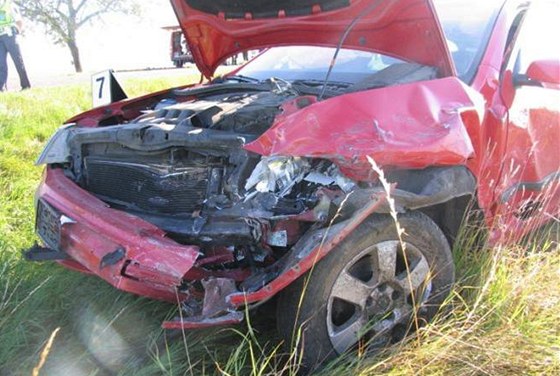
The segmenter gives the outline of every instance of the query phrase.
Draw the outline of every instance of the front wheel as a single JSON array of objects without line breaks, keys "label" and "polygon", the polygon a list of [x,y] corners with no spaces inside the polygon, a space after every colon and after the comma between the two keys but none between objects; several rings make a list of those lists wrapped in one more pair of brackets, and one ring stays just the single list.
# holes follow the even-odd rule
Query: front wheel
[{"label": "front wheel", "polygon": [[454,280],[454,266],[449,245],[443,233],[430,218],[419,212],[414,212],[399,216],[399,222],[406,232],[403,237],[404,247],[399,241],[394,221],[388,216],[373,216],[367,220],[335,249],[309,273],[294,283],[280,295],[277,311],[278,328],[288,344],[295,345],[297,334],[301,327],[301,337],[297,346],[303,353],[304,366],[312,368],[353,348],[360,340],[372,347],[382,347],[401,340],[412,327],[414,316],[420,322],[431,319],[449,292]]}]

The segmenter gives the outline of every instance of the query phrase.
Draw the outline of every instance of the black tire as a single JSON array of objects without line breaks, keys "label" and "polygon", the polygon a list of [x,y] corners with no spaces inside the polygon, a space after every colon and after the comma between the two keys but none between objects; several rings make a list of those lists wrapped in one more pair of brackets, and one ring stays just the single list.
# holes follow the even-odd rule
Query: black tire
[{"label": "black tire", "polygon": [[176,68],[183,68],[183,67],[185,63],[185,62],[181,60],[177,60],[173,62],[175,63],[174,64]]},{"label": "black tire", "polygon": [[[340,355],[344,342],[336,350],[332,343],[338,340],[335,321],[340,321],[343,328],[346,323],[341,319],[350,315],[343,311],[350,305],[354,311],[353,315],[366,315],[371,322],[370,313],[379,318],[373,328],[384,328],[390,322],[395,322],[395,328],[391,329],[390,338],[395,342],[394,336],[404,337],[411,327],[411,318],[406,319],[402,313],[410,311],[400,308],[391,310],[391,306],[399,304],[405,306],[410,300],[404,287],[400,297],[397,289],[403,286],[402,271],[402,250],[394,253],[400,252],[400,263],[394,256],[390,257],[391,265],[384,261],[392,251],[385,251],[398,240],[395,223],[389,215],[375,215],[368,219],[311,271],[296,281],[280,294],[277,307],[277,320],[278,330],[284,339],[289,351],[293,351],[300,327],[301,335],[298,350],[303,350],[303,365],[308,371],[317,368],[320,364],[333,359]],[[410,261],[409,267],[413,275],[421,275],[416,271],[429,265],[428,278],[423,283],[421,296],[417,297],[419,289],[413,291],[418,301],[422,300],[421,309],[417,310],[418,321],[422,322],[430,320],[437,312],[441,304],[448,295],[454,280],[455,272],[449,244],[439,227],[427,216],[419,212],[412,212],[399,216],[399,222],[406,233],[403,238],[407,248],[406,254]],[[348,275],[361,280],[362,276],[356,276],[352,273],[368,274],[376,286],[363,305],[350,303],[333,295],[338,295],[346,290],[340,287]],[[377,282],[389,275],[385,270],[391,270],[395,264],[395,277],[386,283]],[[377,262],[377,274],[365,270],[372,261]],[[351,293],[353,302],[358,295],[354,289],[348,289]],[[388,332],[379,330],[379,335],[389,339]],[[414,253],[418,259],[415,267],[412,259]],[[307,282],[306,290],[303,299],[300,298]],[[347,329],[342,329],[340,333],[349,332],[350,324]],[[388,312],[380,319],[379,312]],[[388,342],[373,346],[386,346]],[[400,284],[394,288],[395,280]]]}]

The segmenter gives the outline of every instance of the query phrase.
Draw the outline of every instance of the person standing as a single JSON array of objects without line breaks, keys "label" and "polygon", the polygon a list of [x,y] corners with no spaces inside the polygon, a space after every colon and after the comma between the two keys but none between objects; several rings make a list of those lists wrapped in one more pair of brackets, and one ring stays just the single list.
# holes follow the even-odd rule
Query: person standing
[{"label": "person standing", "polygon": [[24,63],[20,48],[17,39],[17,37],[22,30],[23,24],[21,16],[17,7],[13,4],[11,0],[0,0],[0,91],[6,91],[6,87],[8,74],[7,55],[11,56],[19,76],[22,90],[28,89],[31,87]]}]

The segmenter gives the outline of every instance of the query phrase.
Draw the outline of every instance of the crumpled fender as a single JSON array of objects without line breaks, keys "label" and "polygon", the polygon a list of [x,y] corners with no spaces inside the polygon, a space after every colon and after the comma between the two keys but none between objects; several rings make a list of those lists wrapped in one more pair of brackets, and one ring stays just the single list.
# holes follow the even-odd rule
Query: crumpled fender
[{"label": "crumpled fender", "polygon": [[[367,156],[372,156],[380,166],[414,169],[420,169],[432,166],[444,166],[463,165],[474,156],[474,148],[468,130],[480,127],[484,113],[483,103],[470,88],[454,77],[347,94],[316,103],[286,116],[280,115],[273,126],[257,140],[245,146],[247,150],[263,155],[285,155],[328,159],[339,165],[346,175],[356,180],[368,180],[377,178],[367,160]],[[464,119],[469,119],[470,124],[466,125]]]}]

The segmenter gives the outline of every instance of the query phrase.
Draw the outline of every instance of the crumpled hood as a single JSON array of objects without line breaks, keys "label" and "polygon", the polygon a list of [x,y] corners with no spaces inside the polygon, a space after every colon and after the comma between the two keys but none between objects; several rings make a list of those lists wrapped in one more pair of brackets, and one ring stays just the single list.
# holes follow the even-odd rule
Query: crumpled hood
[{"label": "crumpled hood", "polygon": [[247,50],[289,45],[307,45],[337,47],[341,41],[344,48],[374,51],[405,60],[438,67],[442,76],[454,75],[455,71],[445,39],[431,0],[278,0],[274,1],[252,0],[171,0],[197,66],[205,76],[210,77],[222,61],[236,53]]}]

